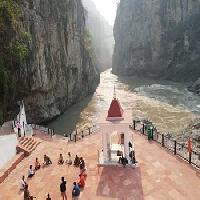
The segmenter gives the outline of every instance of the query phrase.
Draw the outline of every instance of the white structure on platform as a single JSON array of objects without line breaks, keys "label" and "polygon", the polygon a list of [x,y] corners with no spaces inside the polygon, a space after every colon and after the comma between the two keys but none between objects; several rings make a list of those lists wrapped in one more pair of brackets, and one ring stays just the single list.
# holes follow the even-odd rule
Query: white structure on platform
[{"label": "white structure on platform", "polygon": [[100,127],[100,131],[102,134],[102,150],[99,154],[99,164],[114,164],[118,163],[119,157],[119,155],[122,155],[128,159],[128,160],[130,164],[129,154],[130,152],[129,147],[129,143],[133,144],[132,141],[132,133],[129,128],[129,126],[132,120],[132,116],[131,111],[127,110],[128,111],[124,111],[121,107],[120,103],[114,95],[114,97],[110,105],[108,112],[104,113],[100,118],[98,122],[98,124]]},{"label": "white structure on platform", "polygon": [[20,104],[20,111],[18,115],[17,116],[17,120],[15,127],[15,129],[14,129],[16,133],[18,133],[17,126],[19,126],[19,125],[17,125],[18,122],[20,125],[20,130],[22,136],[25,135],[29,135],[29,136],[33,134],[33,131],[31,125],[28,125],[27,123],[25,109],[23,101]]},{"label": "white structure on platform", "polygon": [[16,155],[16,147],[18,142],[17,139],[16,134],[12,134],[10,135],[0,135],[0,169],[9,161]]}]

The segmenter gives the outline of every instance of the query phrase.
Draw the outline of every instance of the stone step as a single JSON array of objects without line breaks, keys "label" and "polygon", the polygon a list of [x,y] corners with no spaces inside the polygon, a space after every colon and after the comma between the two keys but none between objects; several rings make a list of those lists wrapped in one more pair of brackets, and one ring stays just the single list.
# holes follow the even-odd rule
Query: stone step
[{"label": "stone step", "polygon": [[27,150],[34,142],[34,139],[33,138],[24,146]]},{"label": "stone step", "polygon": [[37,142],[38,141],[33,141],[27,148],[28,150],[32,149]]},{"label": "stone step", "polygon": [[32,153],[37,147],[41,142],[36,142],[35,145],[34,144],[30,150],[29,148],[30,153]]},{"label": "stone step", "polygon": [[32,152],[34,151],[41,142],[41,141],[42,140],[31,137],[27,137],[23,139],[22,143],[19,143],[16,148],[17,150],[17,152],[24,152],[25,156],[29,156],[31,153]]},{"label": "stone step", "polygon": [[27,137],[22,137],[21,139],[20,137],[19,143],[22,144],[27,140]]},{"label": "stone step", "polygon": [[23,145],[25,147],[32,139],[29,137],[27,137],[26,141],[22,144],[20,145]]}]

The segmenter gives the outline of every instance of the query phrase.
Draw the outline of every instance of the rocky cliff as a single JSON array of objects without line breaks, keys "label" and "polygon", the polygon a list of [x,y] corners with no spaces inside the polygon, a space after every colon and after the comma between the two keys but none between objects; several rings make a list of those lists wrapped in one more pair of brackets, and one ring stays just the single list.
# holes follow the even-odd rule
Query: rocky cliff
[{"label": "rocky cliff", "polygon": [[199,95],[200,95],[200,78],[198,78],[188,89],[193,92]]},{"label": "rocky cliff", "polygon": [[93,48],[96,55],[97,65],[99,70],[102,71],[112,66],[112,58],[114,43],[113,31],[113,27],[109,24],[99,12],[96,7],[94,3],[90,0],[82,0],[85,7],[87,11],[86,23],[87,27],[88,30],[91,35],[92,43]]},{"label": "rocky cliff", "polygon": [[0,18],[1,40],[0,75],[5,81],[0,81],[0,88],[3,95],[0,102],[1,109],[5,118],[9,110],[13,109],[13,104],[18,100],[24,100],[27,116],[29,122],[40,123],[51,119],[59,115],[72,104],[84,97],[94,92],[99,82],[99,73],[96,68],[94,59],[91,54],[91,45],[85,29],[85,12],[82,4],[80,0],[0,0]]},{"label": "rocky cliff", "polygon": [[113,73],[118,74],[131,75],[135,74],[143,76],[149,76],[178,81],[189,81],[196,80],[200,75],[200,24],[200,0],[137,0],[121,0],[118,8],[116,20],[114,28],[114,36],[116,44],[115,46],[113,58]]}]

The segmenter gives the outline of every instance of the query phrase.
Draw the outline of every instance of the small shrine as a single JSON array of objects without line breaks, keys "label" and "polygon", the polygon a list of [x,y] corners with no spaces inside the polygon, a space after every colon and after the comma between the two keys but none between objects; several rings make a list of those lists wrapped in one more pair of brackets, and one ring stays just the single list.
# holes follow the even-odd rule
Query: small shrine
[{"label": "small shrine", "polygon": [[114,96],[109,108],[99,119],[98,124],[100,128],[100,131],[102,135],[102,149],[99,153],[99,165],[115,165],[119,163],[119,158],[122,156],[126,158],[128,162],[127,164],[131,164],[130,152],[133,151],[133,142],[132,133],[129,128],[130,123],[131,125],[132,118],[132,114],[130,110],[123,110],[119,101],[116,97],[116,95],[114,91]]}]

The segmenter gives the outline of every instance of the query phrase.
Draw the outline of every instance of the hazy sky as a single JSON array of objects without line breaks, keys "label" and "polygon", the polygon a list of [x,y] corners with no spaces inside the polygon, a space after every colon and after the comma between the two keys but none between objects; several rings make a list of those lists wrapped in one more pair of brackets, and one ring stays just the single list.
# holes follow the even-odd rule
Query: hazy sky
[{"label": "hazy sky", "polygon": [[114,23],[115,18],[116,14],[117,4],[117,0],[92,0],[96,5],[97,8],[100,12],[111,25],[115,24]]}]

